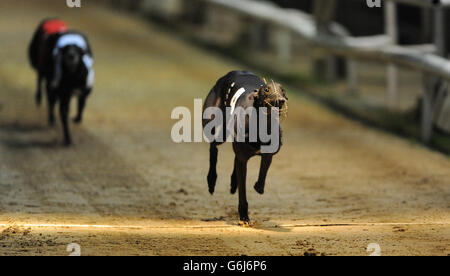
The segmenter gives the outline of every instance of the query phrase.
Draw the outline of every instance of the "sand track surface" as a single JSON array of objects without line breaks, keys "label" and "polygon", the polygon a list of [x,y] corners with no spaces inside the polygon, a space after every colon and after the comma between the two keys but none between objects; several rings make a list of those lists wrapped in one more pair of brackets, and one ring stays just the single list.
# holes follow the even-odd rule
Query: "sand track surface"
[{"label": "sand track surface", "polygon": [[[217,79],[232,69],[248,69],[243,66],[208,53],[141,19],[88,3],[81,9],[68,9],[62,1],[1,0],[0,5],[0,255],[67,255],[66,248],[69,243],[79,243],[83,255],[303,255],[370,255],[366,250],[369,243],[379,243],[383,255],[450,255],[450,158],[410,142],[349,120],[302,97],[293,89],[287,89],[290,96],[290,114],[284,126],[284,147],[276,157],[270,171],[265,196],[258,195],[251,189],[258,175],[259,159],[252,160],[249,166],[248,189],[251,218],[256,222],[253,228],[237,227],[237,196],[228,194],[233,157],[230,144],[219,148],[218,182],[215,196],[210,196],[207,189],[208,147],[206,143],[174,144],[169,136],[174,121],[170,119],[171,110],[179,105],[193,108],[194,98],[204,98]],[[45,105],[38,109],[34,104],[35,76],[26,59],[26,50],[33,31],[41,19],[57,15],[75,29],[82,30],[90,38],[94,53],[97,76],[95,89],[88,103],[83,126],[71,126],[75,145],[69,149],[62,146],[60,125],[53,129],[47,126]]]}]

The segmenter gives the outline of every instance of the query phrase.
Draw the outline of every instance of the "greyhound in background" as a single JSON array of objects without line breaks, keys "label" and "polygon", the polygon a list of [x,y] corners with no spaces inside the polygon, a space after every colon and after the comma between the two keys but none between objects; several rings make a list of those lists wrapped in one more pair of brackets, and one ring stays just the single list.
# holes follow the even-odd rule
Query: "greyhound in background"
[{"label": "greyhound in background", "polygon": [[[36,95],[36,100],[38,105],[40,104],[41,92],[41,81],[45,79],[48,105],[48,121],[50,125],[54,125],[55,121],[54,110],[56,104],[59,100],[59,107],[64,136],[64,143],[67,147],[72,144],[68,121],[70,102],[71,98],[74,94],[78,94],[78,113],[74,120],[75,123],[81,123],[87,98],[92,90],[94,82],[94,76],[92,52],[87,38],[81,33],[74,31],[63,31],[51,34],[46,34],[45,39],[38,39],[34,38],[30,46],[30,55],[31,63],[38,64],[35,68],[38,72],[38,87]],[[41,25],[36,33],[39,37],[40,31]],[[40,50],[33,50],[33,47],[40,47]],[[34,42],[40,40],[42,44]]]},{"label": "greyhound in background", "polygon": [[[209,107],[213,107],[220,108],[224,119],[226,114],[230,109],[234,110],[238,107],[245,109],[249,107],[260,108],[266,108],[269,117],[275,106],[281,112],[287,110],[287,103],[288,99],[284,90],[280,84],[273,82],[268,84],[257,76],[250,72],[244,71],[232,71],[225,76],[219,79],[208,95],[205,102],[203,110],[204,114]],[[260,194],[264,193],[266,177],[274,155],[279,152],[281,145],[281,130],[278,136],[278,149],[274,152],[264,153],[260,150],[265,144],[258,138],[256,142],[247,141],[243,142],[233,141],[233,149],[235,153],[234,169],[231,178],[231,194],[235,194],[237,189],[239,190],[239,208],[240,224],[248,226],[250,222],[248,214],[248,204],[246,196],[246,186],[247,166],[248,160],[252,157],[257,155],[261,156],[261,166],[258,180],[253,188]],[[216,171],[218,152],[218,146],[224,143],[227,137],[222,137],[221,141],[213,140],[210,144],[210,166],[207,180],[210,194],[214,193],[217,177],[217,171]],[[203,125],[204,129],[214,118],[203,119]],[[246,119],[245,136],[248,137],[249,126]],[[222,129],[226,129],[227,120],[224,120]],[[226,130],[219,135],[227,136]],[[220,132],[217,127],[213,132]]]},{"label": "greyhound in background", "polygon": [[45,71],[46,64],[48,61],[47,59],[49,55],[49,48],[47,44],[50,36],[60,33],[66,32],[68,28],[67,24],[63,21],[56,18],[46,19],[42,21],[34,33],[33,37],[28,49],[28,57],[31,65],[38,75],[37,80],[36,103],[39,107],[41,103],[42,93],[42,82],[44,78],[43,74]]}]

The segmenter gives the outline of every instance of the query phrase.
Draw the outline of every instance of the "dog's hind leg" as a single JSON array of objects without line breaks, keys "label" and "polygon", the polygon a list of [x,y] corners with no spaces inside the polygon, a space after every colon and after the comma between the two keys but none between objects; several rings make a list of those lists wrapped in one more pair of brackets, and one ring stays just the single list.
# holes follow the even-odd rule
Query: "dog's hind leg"
[{"label": "dog's hind leg", "polygon": [[235,157],[234,163],[234,167],[233,172],[231,178],[231,187],[230,192],[231,194],[235,194],[238,188],[238,183],[236,170],[237,162],[237,157]]},{"label": "dog's hind leg", "polygon": [[236,169],[236,173],[238,182],[239,196],[239,205],[238,207],[240,219],[240,224],[247,226],[249,225],[250,221],[248,214],[248,204],[246,194],[246,184],[247,168],[248,158],[238,157],[237,156]]},{"label": "dog's hind leg", "polygon": [[49,91],[51,90],[47,89],[47,93],[48,111],[48,122],[50,126],[54,126],[55,122],[55,118],[54,111],[57,100],[56,93],[53,91]]},{"label": "dog's hind leg", "polygon": [[255,185],[254,188],[259,194],[264,194],[265,184],[268,171],[272,162],[273,155],[271,154],[263,154],[261,160],[260,170],[259,174],[258,183],[257,181]]},{"label": "dog's hind leg", "polygon": [[217,177],[217,171],[216,169],[217,165],[218,151],[217,144],[213,142],[213,143],[210,144],[210,165],[209,172],[207,178],[208,185],[209,191],[212,195],[214,193]]},{"label": "dog's hind leg", "polygon": [[42,101],[42,91],[41,86],[42,80],[42,76],[39,72],[38,74],[37,81],[37,88],[35,98],[37,107],[38,106],[40,106]]},{"label": "dog's hind leg", "polygon": [[[216,140],[210,143],[210,166],[207,178],[208,186],[210,194],[214,194],[216,184],[217,176],[217,169],[216,171],[217,164],[218,150],[218,146],[223,143]],[[205,114],[206,110],[213,107],[218,108],[221,104],[221,99],[217,90],[215,86],[210,92],[207,97],[203,109],[203,114]],[[203,124],[203,128],[215,118],[214,114],[210,119],[203,119],[202,124]],[[212,130],[212,134],[215,135],[218,130],[215,126]]]}]

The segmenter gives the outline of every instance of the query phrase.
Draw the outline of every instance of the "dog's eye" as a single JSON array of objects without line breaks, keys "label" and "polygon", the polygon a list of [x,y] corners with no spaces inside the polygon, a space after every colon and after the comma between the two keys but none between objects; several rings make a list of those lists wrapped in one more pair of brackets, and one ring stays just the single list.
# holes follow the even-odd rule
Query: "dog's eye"
[{"label": "dog's eye", "polygon": [[267,88],[265,88],[265,92],[268,93],[271,91]]}]

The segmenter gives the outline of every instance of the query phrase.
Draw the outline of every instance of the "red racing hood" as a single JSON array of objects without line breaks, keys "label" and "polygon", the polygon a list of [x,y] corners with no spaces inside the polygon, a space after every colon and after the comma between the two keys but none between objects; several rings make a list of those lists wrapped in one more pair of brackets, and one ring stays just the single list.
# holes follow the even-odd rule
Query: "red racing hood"
[{"label": "red racing hood", "polygon": [[60,20],[55,19],[53,20],[49,20],[45,22],[42,26],[42,30],[47,34],[49,34],[49,35],[67,31],[68,29],[67,24],[64,22]]}]

